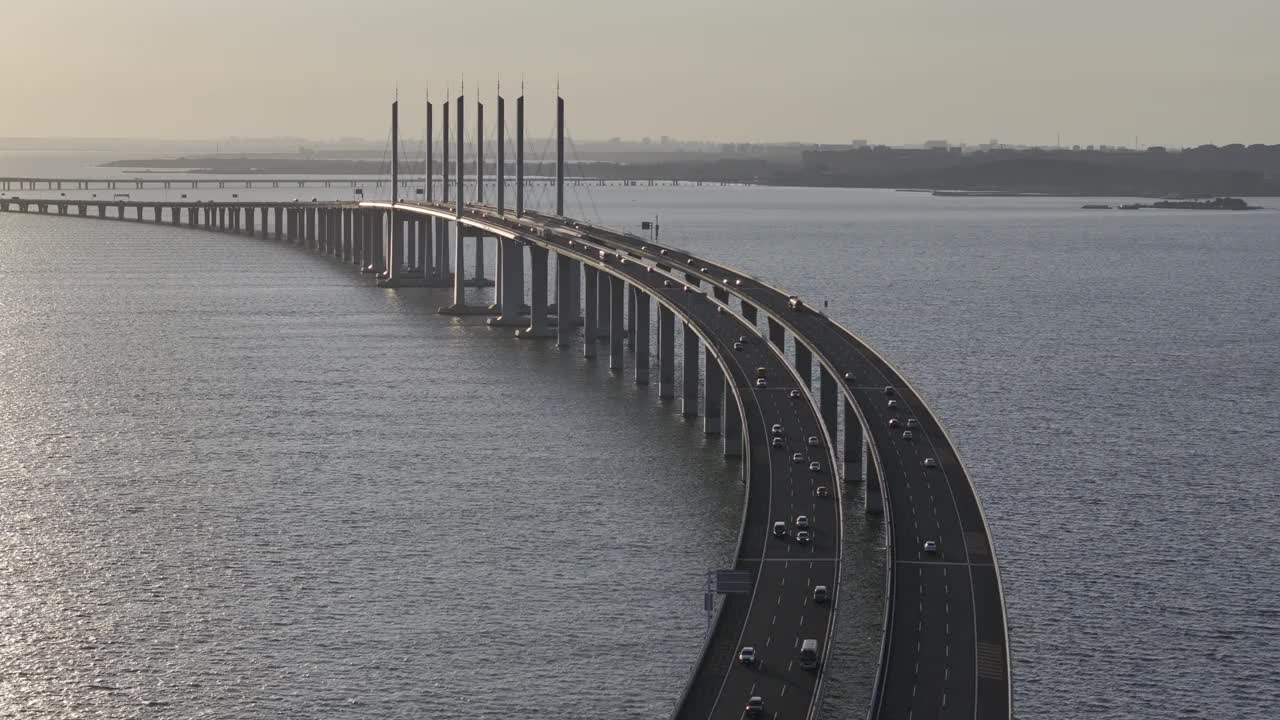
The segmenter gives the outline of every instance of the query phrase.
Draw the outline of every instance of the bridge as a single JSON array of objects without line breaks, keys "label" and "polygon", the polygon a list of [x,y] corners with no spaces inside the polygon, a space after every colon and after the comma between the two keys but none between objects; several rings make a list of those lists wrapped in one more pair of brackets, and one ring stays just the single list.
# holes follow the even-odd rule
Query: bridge
[{"label": "bridge", "polygon": [[[506,147],[498,132],[494,202],[485,202],[483,132],[477,133],[473,194],[456,191],[465,174],[462,133],[449,133],[449,103],[443,103],[443,176],[424,185],[421,201],[399,199],[398,106],[393,104],[391,199],[365,202],[191,202],[0,197],[0,211],[181,225],[287,243],[359,270],[382,287],[451,286],[452,300],[440,313],[481,316],[495,329],[513,328],[517,338],[553,340],[561,348],[579,346],[587,359],[603,354],[611,370],[625,373],[628,355],[636,384],[651,382],[651,344],[656,336],[658,395],[674,399],[677,392],[677,351],[681,357],[678,389],[684,416],[701,416],[706,434],[722,436],[724,456],[741,459],[745,496],[734,567],[741,586],[724,588],[702,650],[672,712],[674,718],[738,718],[752,695],[764,698],[766,717],[816,717],[829,674],[822,661],[834,635],[840,592],[844,494],[861,491],[863,508],[887,522],[884,624],[868,718],[1011,718],[1012,690],[1003,591],[988,527],[972,484],[950,438],[921,396],[896,369],[850,330],[777,287],[724,265],[655,242],[564,216],[564,104],[557,98],[555,211],[544,214],[524,208],[524,97],[517,99],[514,207],[507,206]],[[818,668],[801,668],[798,651],[805,640],[817,641]],[[484,251],[491,239],[496,253],[494,281],[484,277]],[[492,304],[468,295],[469,286],[494,284]],[[797,542],[799,514],[810,519],[809,542]],[[464,240],[475,250],[475,273],[468,278]],[[756,648],[753,665],[737,662],[743,646]],[[465,122],[462,96],[454,102],[457,129]],[[773,524],[787,522],[789,537],[774,537]],[[505,99],[497,98],[498,127],[504,127]],[[455,170],[450,173],[450,139],[456,141]],[[433,106],[427,103],[427,128],[433,138]],[[816,586],[828,587],[829,601],[814,596]],[[427,143],[426,167],[431,167],[434,143]],[[477,104],[477,128],[483,128],[483,106]]]}]

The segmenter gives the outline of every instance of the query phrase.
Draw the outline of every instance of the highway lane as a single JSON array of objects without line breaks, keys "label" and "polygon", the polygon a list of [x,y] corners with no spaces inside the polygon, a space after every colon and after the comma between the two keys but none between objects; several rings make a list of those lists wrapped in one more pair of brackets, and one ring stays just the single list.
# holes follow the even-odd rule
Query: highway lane
[{"label": "highway lane", "polygon": [[[842,387],[866,420],[868,441],[879,459],[885,488],[886,513],[890,522],[891,568],[894,590],[886,638],[888,648],[875,715],[882,718],[911,717],[990,718],[1011,716],[1011,699],[1003,598],[986,525],[972,484],[940,424],[897,371],[855,337],[819,313],[790,311],[784,294],[734,270],[692,255],[608,230],[580,224],[576,227],[651,260],[661,261],[722,286],[780,320],[805,341],[838,378],[851,371],[855,379]],[[902,439],[903,426],[892,430],[887,423],[894,416],[904,425],[908,417],[920,423],[912,441]],[[922,551],[925,539],[938,543],[937,554]],[[939,467],[927,470],[922,461],[932,457]],[[884,386],[894,386],[893,398],[884,394]],[[898,401],[895,411],[888,407],[889,398]]]},{"label": "highway lane", "polygon": [[[579,233],[545,233],[530,238],[605,270],[621,275],[659,300],[673,306],[697,328],[711,352],[724,360],[726,375],[742,396],[750,478],[747,495],[744,527],[735,568],[751,570],[755,581],[751,596],[727,596],[715,632],[675,718],[740,718],[747,699],[756,694],[765,700],[767,716],[808,717],[814,704],[818,673],[800,668],[799,647],[805,638],[818,640],[820,657],[824,657],[834,618],[833,601],[821,604],[813,602],[813,586],[826,585],[834,598],[837,593],[842,529],[839,513],[839,486],[833,471],[835,458],[808,395],[793,399],[788,392],[799,385],[785,358],[760,335],[756,327],[704,294],[705,289],[686,292],[681,281],[666,287],[662,281],[681,278],[652,270],[651,265],[632,261],[621,262],[614,256],[602,261],[595,252],[604,246],[585,241]],[[794,522],[799,514],[811,518],[813,542],[805,546],[794,542]],[[472,220],[528,231],[484,209],[466,214]],[[737,650],[746,645],[756,647],[760,662],[749,667],[736,663]],[[768,428],[775,422],[785,427],[786,449],[770,447]],[[793,529],[787,541],[771,537],[772,522],[783,519]],[[756,387],[757,368],[764,368],[769,387]],[[820,484],[829,487],[832,496],[818,499],[816,489]],[[734,341],[745,335],[748,339],[741,350],[733,350]],[[822,439],[816,448],[806,444],[810,435]],[[811,460],[821,463],[818,472],[809,470]],[[792,454],[801,453],[802,462],[793,462]]]}]

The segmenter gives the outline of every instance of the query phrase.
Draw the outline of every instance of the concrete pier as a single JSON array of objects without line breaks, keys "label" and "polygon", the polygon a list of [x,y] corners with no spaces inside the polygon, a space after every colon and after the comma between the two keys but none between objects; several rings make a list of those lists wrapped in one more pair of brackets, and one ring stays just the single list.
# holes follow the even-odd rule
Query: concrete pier
[{"label": "concrete pier", "polygon": [[608,298],[609,302],[609,346],[610,350],[609,361],[609,369],[620,372],[624,367],[624,328],[623,324],[624,302],[626,282],[621,277],[609,276]]},{"label": "concrete pier", "polygon": [[865,497],[865,512],[870,515],[877,516],[883,515],[884,509],[883,493],[880,482],[881,472],[869,454],[866,464],[866,479],[864,487]]},{"label": "concrete pier", "polygon": [[595,299],[598,294],[599,271],[595,267],[584,263],[583,267],[585,290],[587,301],[585,306],[583,332],[583,350],[585,358],[594,359],[597,355],[596,348],[598,329],[597,306]]},{"label": "concrete pier", "polygon": [[631,336],[635,345],[635,383],[639,385],[645,385],[649,384],[650,364],[650,320],[651,304],[649,294],[635,287],[631,295],[631,306],[636,319],[634,330]]},{"label": "concrete pier", "polygon": [[524,248],[513,239],[501,238],[499,242],[502,249],[499,255],[499,261],[502,267],[498,275],[501,286],[498,307],[498,316],[488,320],[489,324],[496,327],[525,327],[527,323],[522,314],[524,295],[524,266],[523,262]]},{"label": "concrete pier", "polygon": [[849,399],[845,397],[843,403],[843,453],[844,479],[846,483],[854,483],[862,481],[863,444],[864,440],[861,423]]},{"label": "concrete pier", "polygon": [[673,311],[664,305],[659,305],[658,353],[659,357],[659,398],[674,398],[674,321],[675,317]]},{"label": "concrete pier", "polygon": [[725,391],[725,379],[723,370],[720,366],[719,362],[711,348],[707,347],[704,353],[705,367],[704,371],[705,377],[703,405],[703,421],[705,434],[717,434],[722,431],[723,411],[723,398]]},{"label": "concrete pier", "polygon": [[810,391],[812,387],[812,354],[809,348],[798,340],[795,343],[795,366],[799,375],[802,379],[804,391]]},{"label": "concrete pier", "polygon": [[[567,256],[556,253],[557,268],[556,279],[557,290],[556,299],[557,310],[561,313],[572,305],[570,297],[573,285],[572,276],[574,261]],[[571,346],[573,333],[575,328],[574,324],[562,315],[557,321],[557,345],[562,348],[567,348]]]},{"label": "concrete pier", "polygon": [[732,392],[730,381],[726,378],[723,384],[724,409],[723,414],[723,454],[725,458],[742,457],[744,450],[744,441],[742,425],[742,418],[739,408],[736,395]]},{"label": "concrete pier", "polygon": [[682,414],[687,417],[696,417],[698,413],[698,400],[699,366],[700,354],[699,350],[700,340],[688,322],[682,322],[684,330],[683,336]]},{"label": "concrete pier", "polygon": [[833,440],[838,437],[838,418],[840,390],[834,377],[830,374],[825,366],[819,366],[819,399],[820,415],[826,428],[829,437]]},{"label": "concrete pier", "polygon": [[548,317],[548,248],[530,244],[529,248],[531,269],[531,296],[529,326],[516,332],[516,336],[522,338],[547,338],[555,336],[555,330],[550,328]]},{"label": "concrete pier", "polygon": [[785,352],[785,327],[771,317],[767,319],[769,341],[779,350]]}]

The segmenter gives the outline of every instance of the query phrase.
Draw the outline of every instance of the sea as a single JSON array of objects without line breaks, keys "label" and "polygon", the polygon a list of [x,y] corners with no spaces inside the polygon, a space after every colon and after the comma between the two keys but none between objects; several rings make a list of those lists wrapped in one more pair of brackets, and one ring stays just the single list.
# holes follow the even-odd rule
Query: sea
[{"label": "sea", "polygon": [[[377,288],[344,265],[270,242],[166,226],[0,213],[0,718],[665,718],[679,695],[704,640],[704,573],[732,561],[743,497],[738,466],[671,402],[571,350],[436,313],[446,290]],[[920,389],[957,443],[989,518],[1006,594],[1017,718],[1275,718],[1280,704],[1280,485],[1280,212],[1083,211],[1082,202],[1128,202],[1129,198],[952,198],[912,192],[696,185],[604,187],[584,183],[568,188],[568,214],[642,234],[641,222],[657,222],[660,240],[742,269],[802,296],[862,336]],[[831,650],[821,719],[865,718],[883,611],[883,526],[846,497],[846,559],[837,642]],[[99,166],[109,152],[0,151],[0,175],[125,176]],[[350,187],[127,190],[134,199],[352,199]],[[80,198],[104,190],[10,191],[9,195]],[[550,192],[533,188],[530,206],[549,210]]]}]

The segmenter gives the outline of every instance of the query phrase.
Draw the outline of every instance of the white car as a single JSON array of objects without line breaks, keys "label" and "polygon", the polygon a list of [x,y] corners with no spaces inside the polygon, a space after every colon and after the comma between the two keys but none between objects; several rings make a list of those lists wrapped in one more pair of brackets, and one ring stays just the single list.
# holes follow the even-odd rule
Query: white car
[{"label": "white car", "polygon": [[926,458],[922,461],[925,468],[936,468],[936,462],[934,458]]},{"label": "white car", "polygon": [[796,399],[801,397],[801,391],[797,389],[792,389],[789,393],[789,398]]},{"label": "white car", "polygon": [[830,492],[827,486],[816,486],[815,494],[819,497],[825,498],[830,496]]},{"label": "white car", "polygon": [[776,423],[771,426],[771,434],[775,435],[779,435],[783,434],[784,430],[783,425]]},{"label": "white car", "polygon": [[891,386],[884,386],[884,395],[894,395],[896,390]]},{"label": "white car", "polygon": [[755,647],[747,646],[741,649],[738,658],[743,665],[750,665],[755,662],[756,652],[754,648]]},{"label": "white car", "polygon": [[767,380],[764,378],[757,378],[755,384],[757,388],[767,388]]},{"label": "white car", "polygon": [[829,599],[829,590],[827,586],[823,585],[817,585],[814,589],[813,596],[814,602],[819,604],[826,603]]},{"label": "white car", "polygon": [[852,372],[845,372],[843,375],[844,380],[852,382],[856,378]]},{"label": "white car", "polygon": [[816,447],[820,445],[819,437],[815,436],[809,436],[806,441],[809,446]]},{"label": "white car", "polygon": [[808,467],[811,472],[820,472],[822,468],[820,462],[816,461],[810,462]]},{"label": "white car", "polygon": [[806,545],[810,542],[811,538],[810,533],[806,531],[800,531],[796,533],[795,539],[798,544],[802,545]]},{"label": "white car", "polygon": [[744,344],[736,341],[733,345],[733,349],[736,351],[740,351],[744,350]]},{"label": "white car", "polygon": [[896,409],[898,405],[897,401],[892,399],[888,401],[887,405],[889,409]]},{"label": "white car", "polygon": [[750,341],[748,337],[744,335],[745,336],[739,336],[738,340],[737,340],[739,343],[746,344]]},{"label": "white car", "polygon": [[919,422],[914,418],[910,418],[906,420],[906,427],[915,429],[919,429]]},{"label": "white car", "polygon": [[805,530],[809,529],[810,525],[809,518],[805,515],[800,515],[796,517],[795,524],[798,529]]},{"label": "white car", "polygon": [[776,436],[772,438],[771,444],[773,448],[780,448],[785,446],[785,442],[783,437]]},{"label": "white car", "polygon": [[784,521],[778,521],[773,524],[772,532],[775,537],[784,538],[788,536],[788,529]]},{"label": "white car", "polygon": [[801,453],[794,453],[792,456],[792,461],[795,463],[802,463],[804,460],[804,455]]},{"label": "white car", "polygon": [[887,425],[891,428],[895,428],[899,427],[899,423],[898,419],[894,418],[890,418]]},{"label": "white car", "polygon": [[905,441],[911,441],[913,438],[913,433],[909,430],[905,430],[902,434],[902,439]]},{"label": "white car", "polygon": [[937,552],[937,545],[936,541],[928,540],[923,543],[923,548],[924,552],[933,554]]}]

